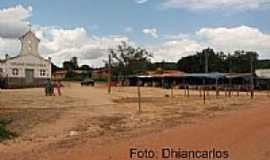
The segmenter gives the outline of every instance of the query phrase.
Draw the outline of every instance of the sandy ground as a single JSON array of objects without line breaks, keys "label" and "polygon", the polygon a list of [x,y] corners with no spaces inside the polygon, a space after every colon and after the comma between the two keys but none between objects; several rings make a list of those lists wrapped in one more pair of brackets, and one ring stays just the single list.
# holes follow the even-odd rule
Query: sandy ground
[{"label": "sandy ground", "polygon": [[241,96],[225,97],[223,92],[218,99],[211,92],[205,104],[196,92],[192,92],[190,97],[183,96],[183,91],[174,89],[174,97],[170,97],[172,91],[156,88],[142,88],[142,113],[138,114],[137,95],[137,88],[128,87],[122,88],[113,88],[113,94],[108,95],[105,85],[99,85],[95,87],[81,87],[77,84],[67,83],[63,89],[63,97],[43,97],[43,89],[4,90],[0,90],[0,118],[8,119],[11,123],[7,127],[12,131],[17,133],[19,137],[0,143],[0,159],[9,160],[35,160],[42,159],[69,160],[82,159],[101,160],[105,159],[122,160],[129,160],[129,148],[136,147],[143,149],[151,149],[158,153],[155,159],[161,159],[160,150],[165,147],[182,148],[192,150],[209,150],[214,148],[229,151],[230,159],[243,160],[270,160],[270,108],[270,98],[264,93],[257,93],[253,101],[244,93],[240,93]]}]

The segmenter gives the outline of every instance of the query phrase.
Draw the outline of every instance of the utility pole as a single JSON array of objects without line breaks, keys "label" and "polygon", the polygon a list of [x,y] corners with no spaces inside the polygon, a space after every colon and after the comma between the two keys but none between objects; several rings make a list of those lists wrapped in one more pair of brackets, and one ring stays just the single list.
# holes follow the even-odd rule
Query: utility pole
[{"label": "utility pole", "polygon": [[173,90],[175,85],[175,81],[174,80],[171,84],[171,98],[173,98],[174,94],[173,95]]},{"label": "utility pole", "polygon": [[108,89],[108,93],[111,94],[111,84],[112,74],[111,59],[111,54],[109,54],[108,57],[108,83],[107,81]]},{"label": "utility pole", "polygon": [[270,80],[268,80],[267,85],[267,95],[269,98],[270,94],[270,87],[269,83],[270,85]]},{"label": "utility pole", "polygon": [[[204,105],[206,101],[206,85],[205,87],[206,83],[206,77],[204,77],[203,80],[203,95]],[[208,73],[208,48],[204,54],[205,58],[205,73]]]},{"label": "utility pole", "polygon": [[218,80],[220,79],[216,78],[216,97],[220,96],[219,95],[219,91]]},{"label": "utility pole", "polygon": [[141,107],[142,109],[141,104],[141,87],[140,89],[141,82],[138,77],[137,82],[137,87],[138,101],[138,112],[141,113],[142,111],[142,110]]},{"label": "utility pole", "polygon": [[[229,73],[232,73],[232,59],[230,53],[229,56]],[[229,97],[231,97],[232,85],[232,78],[229,78]]]},{"label": "utility pole", "polygon": [[208,50],[210,49],[207,49],[206,53],[205,51],[205,73],[208,73],[209,72],[208,65]]},{"label": "utility pole", "polygon": [[251,75],[250,86],[251,91],[250,89],[251,95],[251,99],[255,98],[254,97],[254,57],[251,53],[250,56],[250,65],[251,69],[250,67],[251,71]]}]

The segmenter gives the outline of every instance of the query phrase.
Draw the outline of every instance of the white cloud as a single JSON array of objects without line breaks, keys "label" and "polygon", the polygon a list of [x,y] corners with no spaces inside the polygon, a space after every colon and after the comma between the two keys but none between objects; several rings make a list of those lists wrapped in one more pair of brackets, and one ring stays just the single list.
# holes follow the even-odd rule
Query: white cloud
[{"label": "white cloud", "polygon": [[162,36],[163,39],[172,40],[183,39],[187,39],[191,36],[190,35],[181,33],[177,34],[173,34],[175,35],[171,34],[167,34]]},{"label": "white cloud", "polygon": [[134,0],[136,3],[141,4],[148,2],[150,0]]},{"label": "white cloud", "polygon": [[[259,29],[245,26],[239,26],[241,27],[227,28],[223,27],[217,28],[203,28],[199,30],[191,36],[184,36],[180,39],[169,39],[161,44],[149,45],[145,45],[154,55],[153,61],[160,61],[164,60],[169,61],[178,61],[181,57],[193,54],[207,47],[211,47],[219,51],[232,52],[240,49],[253,51],[257,51],[261,54],[260,58],[270,58],[270,35],[262,32]],[[55,27],[34,27],[34,31],[41,40],[40,49],[41,54],[46,57],[51,56],[56,64],[61,64],[64,60],[68,60],[73,56],[77,56],[82,64],[89,64],[95,66],[99,66],[103,65],[103,60],[107,59],[108,48],[114,47],[122,41],[128,41],[130,44],[135,45],[132,41],[131,43],[128,38],[124,36],[108,36],[104,37],[90,36],[88,32],[83,28],[76,28],[68,30],[66,29]],[[20,44],[18,40],[0,38],[0,53],[3,58],[5,53],[9,53],[12,55],[16,55],[19,51]]]},{"label": "white cloud", "polygon": [[196,53],[196,52],[208,47],[214,48],[217,51],[223,51],[226,53],[231,53],[237,50],[254,51],[258,52],[261,58],[270,58],[270,34],[264,33],[258,29],[253,27],[243,26],[227,28],[224,27],[214,28],[203,28],[199,30],[193,35],[187,36],[178,36],[174,37],[170,35],[167,36],[169,39],[160,45],[151,46],[147,47],[154,53],[154,61],[160,61],[164,60],[169,61],[178,61],[181,57],[190,55]]},{"label": "white cloud", "polygon": [[222,27],[220,28],[203,28],[199,30],[196,34],[196,36],[202,38],[205,44],[215,48],[215,49],[222,50],[228,52],[232,52],[236,50],[248,50],[257,51],[262,54],[261,55],[262,57],[266,57],[270,58],[270,34],[264,33],[259,30],[259,29],[251,27],[245,26],[239,26],[241,27],[227,28]]},{"label": "white cloud", "polygon": [[[116,36],[99,37],[95,36],[89,36],[87,31],[83,28],[66,29],[55,27],[34,27],[33,29],[37,36],[37,37],[41,39],[40,46],[40,50],[39,48],[40,54],[44,57],[52,57],[53,62],[59,65],[61,65],[63,61],[68,60],[74,56],[78,57],[80,64],[84,63],[95,66],[103,66],[103,59],[107,59],[108,49],[115,47],[123,41],[128,42],[132,44],[127,37],[114,35]],[[18,54],[20,49],[20,43],[18,39],[14,39],[0,38],[0,56],[2,59],[6,53],[10,54],[8,55],[14,56]]]},{"label": "white cloud", "polygon": [[143,29],[143,31],[142,32],[147,35],[150,35],[154,38],[158,38],[159,37],[158,32],[159,31],[155,28],[150,28],[152,29]]},{"label": "white cloud", "polygon": [[83,28],[75,28],[70,30],[59,28],[46,28],[40,27],[42,28],[38,28],[36,32],[38,37],[42,38],[41,39],[40,49],[43,54],[51,57],[55,63],[60,64],[65,60],[69,60],[71,57],[75,56],[84,61],[95,66],[104,65],[101,59],[97,64],[96,59],[107,58],[108,50],[109,48],[113,48],[118,45],[122,41],[129,41],[128,37],[120,36],[109,36],[105,37],[89,36],[89,33]]},{"label": "white cloud", "polygon": [[162,5],[163,7],[168,8],[185,8],[193,10],[198,10],[217,9],[227,9],[246,10],[250,10],[254,9],[270,7],[270,0],[162,0],[164,1]]},{"label": "white cloud", "polygon": [[27,26],[29,22],[27,20],[31,15],[32,11],[32,7],[24,7],[21,5],[16,5],[18,6],[8,8],[6,9],[1,9],[0,12],[0,37],[5,38],[16,38],[23,34],[27,29]]},{"label": "white cloud", "polygon": [[[176,61],[182,57],[195,53],[206,47],[211,47],[217,50],[229,52],[239,49],[257,51],[261,54],[261,58],[270,58],[270,34],[262,32],[258,28],[245,26],[228,28],[224,27],[212,28],[202,28],[193,34],[189,35],[184,34],[159,36],[157,28],[143,29],[142,32],[155,38],[161,37],[164,42],[160,45],[156,44],[150,46],[145,44],[145,47],[150,49],[153,52],[155,61],[167,60],[168,61]],[[40,52],[42,56],[46,57],[50,56],[56,64],[61,64],[64,60],[68,60],[73,56],[77,56],[82,64],[90,64],[94,66],[100,66],[104,64],[102,60],[107,59],[108,48],[112,48],[119,44],[122,41],[126,41],[133,45],[136,45],[125,36],[117,35],[113,35],[101,37],[91,35],[86,29],[82,27],[70,29],[66,29],[54,26],[34,26],[33,29],[37,36],[41,39],[40,48]],[[25,8],[19,5],[15,7],[0,10],[0,57],[3,58],[7,53],[13,56],[18,55],[20,48],[20,41],[16,38],[27,30],[27,20],[31,15],[32,7]],[[22,24],[22,27],[13,27],[15,26],[21,26],[17,24]],[[6,20],[11,18],[15,18],[11,20]],[[2,27],[10,25],[11,27]],[[131,28],[126,30],[132,30]]]},{"label": "white cloud", "polygon": [[150,49],[154,54],[154,61],[164,61],[162,60],[168,61],[175,62],[179,60],[182,57],[190,55],[196,53],[196,51],[199,51],[205,47],[199,43],[195,41],[186,39],[183,39],[181,40],[167,41],[161,45],[159,46],[151,46]]},{"label": "white cloud", "polygon": [[[69,60],[72,56],[76,56],[82,62],[96,66],[103,65],[102,59],[107,57],[108,49],[116,46],[122,41],[130,41],[127,37],[119,35],[120,36],[114,35],[103,37],[99,37],[89,34],[85,28],[81,28],[65,29],[60,27],[50,26],[34,26],[32,30],[36,33],[37,37],[41,39],[40,46],[40,54],[45,57],[52,57],[53,62],[59,65],[65,60]],[[32,12],[32,8],[28,7],[26,8],[20,5],[17,6],[0,10],[0,57],[3,58],[5,54],[9,54],[11,56],[15,56],[19,53],[20,49],[20,43],[18,37],[24,34],[28,29],[27,25],[28,23],[27,19],[31,16]]]},{"label": "white cloud", "polygon": [[13,56],[17,55],[20,50],[20,42],[17,40],[13,39],[9,39],[1,38],[0,36],[0,59],[2,59],[3,58],[5,54],[9,54],[9,55]]}]

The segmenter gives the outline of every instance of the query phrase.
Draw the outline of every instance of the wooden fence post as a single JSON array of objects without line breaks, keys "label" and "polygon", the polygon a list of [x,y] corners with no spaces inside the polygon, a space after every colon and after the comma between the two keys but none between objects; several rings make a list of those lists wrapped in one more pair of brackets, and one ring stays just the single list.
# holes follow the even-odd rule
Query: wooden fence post
[{"label": "wooden fence post", "polygon": [[137,84],[138,82],[137,86],[138,100],[138,108],[140,114],[141,112],[141,91],[140,86],[140,82],[138,79],[138,81]]}]

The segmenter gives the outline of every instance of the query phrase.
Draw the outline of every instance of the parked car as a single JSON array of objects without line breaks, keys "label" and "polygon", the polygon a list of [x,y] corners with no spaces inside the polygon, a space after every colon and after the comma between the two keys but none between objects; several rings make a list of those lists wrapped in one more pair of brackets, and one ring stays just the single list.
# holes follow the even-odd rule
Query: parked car
[{"label": "parked car", "polygon": [[81,86],[90,86],[88,85],[94,86],[95,85],[95,81],[91,79],[85,79],[81,81]]}]

